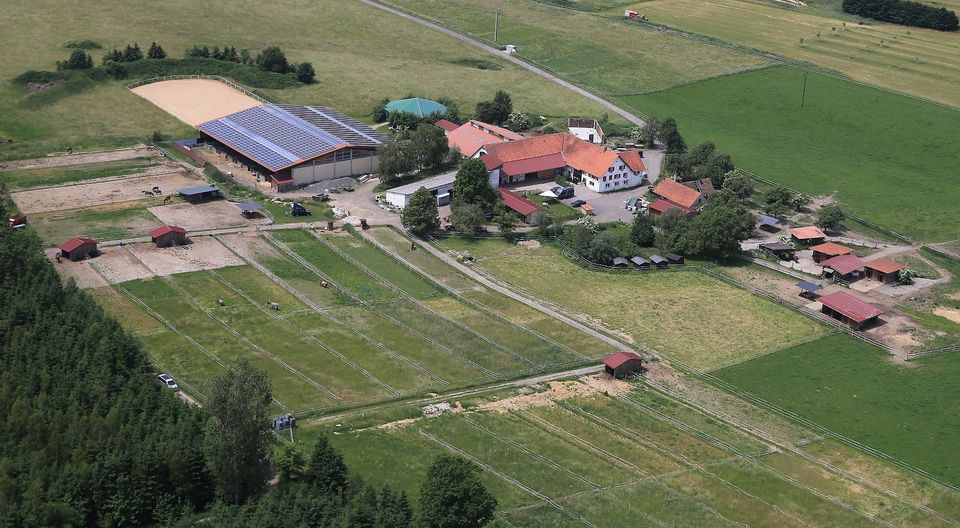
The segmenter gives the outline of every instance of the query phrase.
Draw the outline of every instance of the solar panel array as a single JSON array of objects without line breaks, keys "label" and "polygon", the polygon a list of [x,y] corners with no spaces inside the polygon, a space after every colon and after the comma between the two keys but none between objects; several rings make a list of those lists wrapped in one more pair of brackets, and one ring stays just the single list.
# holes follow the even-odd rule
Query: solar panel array
[{"label": "solar panel array", "polygon": [[273,171],[282,169],[331,151],[344,145],[375,147],[382,143],[386,136],[337,111],[327,108],[292,105],[262,105],[226,116],[200,125],[198,129]]}]

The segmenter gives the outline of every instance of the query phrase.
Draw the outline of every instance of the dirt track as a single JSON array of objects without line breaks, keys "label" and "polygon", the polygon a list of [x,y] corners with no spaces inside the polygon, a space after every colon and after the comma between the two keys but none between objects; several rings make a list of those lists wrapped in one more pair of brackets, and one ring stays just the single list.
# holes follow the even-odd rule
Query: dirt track
[{"label": "dirt track", "polygon": [[41,212],[82,208],[141,199],[145,197],[144,191],[158,186],[166,196],[178,189],[197,185],[202,183],[200,179],[187,173],[177,166],[165,165],[146,171],[140,175],[122,178],[111,178],[50,188],[35,189],[13,193],[11,197],[21,211],[27,214]]},{"label": "dirt track", "polygon": [[128,149],[77,154],[11,161],[0,163],[0,171],[26,170],[107,162],[119,161],[138,158],[155,157],[160,155],[159,151],[148,149],[143,145]]},{"label": "dirt track", "polygon": [[217,229],[242,228],[268,223],[270,219],[262,218],[252,220],[244,218],[236,205],[224,200],[218,200],[199,204],[183,203],[152,207],[147,209],[165,224],[182,226],[189,231],[195,231]]},{"label": "dirt track", "polygon": [[132,88],[133,92],[186,123],[193,126],[249,108],[259,106],[261,102],[219,81],[208,79],[179,79],[148,84]]}]

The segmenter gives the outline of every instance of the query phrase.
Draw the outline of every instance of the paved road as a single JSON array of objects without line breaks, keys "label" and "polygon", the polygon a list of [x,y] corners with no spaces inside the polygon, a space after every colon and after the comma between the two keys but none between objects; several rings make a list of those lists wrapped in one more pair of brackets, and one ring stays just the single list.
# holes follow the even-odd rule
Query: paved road
[{"label": "paved road", "polygon": [[398,10],[381,4],[373,0],[357,0],[362,3],[382,10],[453,37],[511,62],[535,74],[565,87],[605,107],[636,126],[642,127],[645,123],[635,115],[592,93],[514,56],[505,53],[480,41],[439,25]]}]

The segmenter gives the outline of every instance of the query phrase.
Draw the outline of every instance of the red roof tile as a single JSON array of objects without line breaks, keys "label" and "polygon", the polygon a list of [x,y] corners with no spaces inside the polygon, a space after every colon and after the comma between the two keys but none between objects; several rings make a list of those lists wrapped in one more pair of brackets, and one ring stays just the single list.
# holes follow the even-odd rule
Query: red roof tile
[{"label": "red roof tile", "polygon": [[152,238],[156,238],[164,235],[171,232],[175,232],[183,234],[186,234],[186,230],[182,227],[170,225],[164,225],[151,230],[149,234]]},{"label": "red roof tile", "polygon": [[685,212],[689,212],[692,210],[680,206],[671,202],[665,200],[659,199],[651,203],[648,207],[650,209],[658,212],[663,213],[671,209],[676,209],[681,210]]},{"label": "red roof tile", "polygon": [[838,291],[822,297],[818,299],[823,305],[857,322],[862,322],[878,316],[884,312],[874,306],[857,299],[852,295],[842,291]]},{"label": "red roof tile", "polygon": [[618,153],[620,157],[626,165],[630,167],[633,172],[640,172],[646,170],[646,168],[639,151],[635,150],[630,150],[624,151]]},{"label": "red roof tile", "polygon": [[813,251],[825,254],[831,256],[845,255],[853,253],[854,250],[845,246],[831,242],[826,242],[809,248]]},{"label": "red roof tile", "polygon": [[668,178],[663,178],[658,181],[653,191],[653,193],[668,201],[688,209],[693,209],[695,205],[702,195],[702,193]]},{"label": "red roof tile", "polygon": [[522,140],[490,144],[485,147],[487,154],[495,157],[504,163],[554,155],[561,155],[565,165],[598,177],[606,173],[620,159],[633,170],[642,170],[643,165],[636,151],[616,152],[580,139],[568,133],[561,132]]},{"label": "red roof tile", "polygon": [[449,132],[447,138],[450,147],[456,149],[464,156],[471,157],[482,147],[509,141],[517,141],[525,139],[518,134],[507,129],[475,120],[471,120]]},{"label": "red roof tile", "polygon": [[814,226],[807,226],[790,229],[791,235],[799,240],[805,240],[823,238],[826,236],[821,230]]},{"label": "red roof tile", "polygon": [[96,244],[97,241],[89,238],[79,237],[75,237],[77,238],[72,238],[60,245],[59,248],[62,251],[68,252],[73,251],[85,244],[90,243]]},{"label": "red roof tile", "polygon": [[557,153],[543,156],[504,163],[500,169],[507,175],[518,175],[566,167],[566,162],[561,154]]},{"label": "red roof tile", "polygon": [[892,260],[882,257],[866,262],[865,261],[864,266],[882,273],[893,273],[904,269],[903,265]]},{"label": "red roof tile", "polygon": [[633,352],[625,351],[620,351],[608,356],[603,362],[606,366],[614,369],[618,368],[630,360],[642,360],[641,356]]},{"label": "red roof tile", "polygon": [[821,262],[820,265],[824,267],[829,267],[839,274],[844,275],[848,274],[860,269],[864,268],[865,263],[858,257],[854,255],[840,255]]},{"label": "red roof tile", "polygon": [[458,128],[459,125],[450,121],[446,119],[440,119],[433,124],[438,127],[446,131],[446,132],[450,132]]},{"label": "red roof tile", "polygon": [[499,190],[505,206],[514,211],[524,216],[526,216],[535,212],[541,210],[540,206],[532,202],[505,189],[499,189]]}]

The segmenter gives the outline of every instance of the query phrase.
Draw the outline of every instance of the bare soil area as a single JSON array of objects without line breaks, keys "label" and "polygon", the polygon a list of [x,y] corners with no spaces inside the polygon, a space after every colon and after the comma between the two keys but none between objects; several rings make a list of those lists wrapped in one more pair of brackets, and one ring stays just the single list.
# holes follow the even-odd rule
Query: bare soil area
[{"label": "bare soil area", "polygon": [[0,171],[26,170],[87,164],[119,161],[138,158],[155,157],[160,156],[160,152],[142,145],[134,148],[127,149],[97,152],[51,156],[40,158],[0,162]]},{"label": "bare soil area", "polygon": [[89,265],[100,271],[109,284],[113,284],[153,277],[153,273],[147,268],[143,266],[133,253],[125,246],[123,247],[108,247],[102,249],[102,254],[94,259],[87,261]]},{"label": "bare soil area", "polygon": [[189,231],[219,229],[240,228],[268,224],[271,220],[262,217],[251,219],[244,218],[235,204],[224,200],[217,200],[198,204],[184,203],[152,207],[147,209],[165,224],[182,226]]},{"label": "bare soil area", "polygon": [[11,197],[21,211],[28,214],[32,213],[83,208],[113,203],[132,201],[146,197],[144,192],[158,186],[164,194],[168,195],[181,188],[198,185],[202,180],[174,166],[161,166],[149,170],[139,175],[122,178],[111,178],[78,184],[67,185],[51,188],[35,189],[12,193]]},{"label": "bare soil area", "polygon": [[206,236],[190,238],[192,243],[183,246],[160,248],[148,243],[129,246],[140,263],[148,269],[151,274],[160,276],[233,266],[240,266],[245,264],[243,260],[238,257],[213,237]]},{"label": "bare soil area", "polygon": [[265,258],[269,259],[278,257],[277,250],[257,234],[250,232],[233,235],[220,236],[220,238],[224,243],[228,247],[244,257],[256,261]]},{"label": "bare soil area", "polygon": [[210,79],[179,79],[152,83],[133,88],[131,91],[140,96],[189,125],[193,126],[262,104],[261,102],[221,82]]},{"label": "bare soil area", "polygon": [[89,289],[109,286],[109,284],[95,269],[90,266],[89,261],[72,262],[70,261],[63,261],[59,263],[54,263],[55,269],[64,281],[73,280],[80,289]]}]

